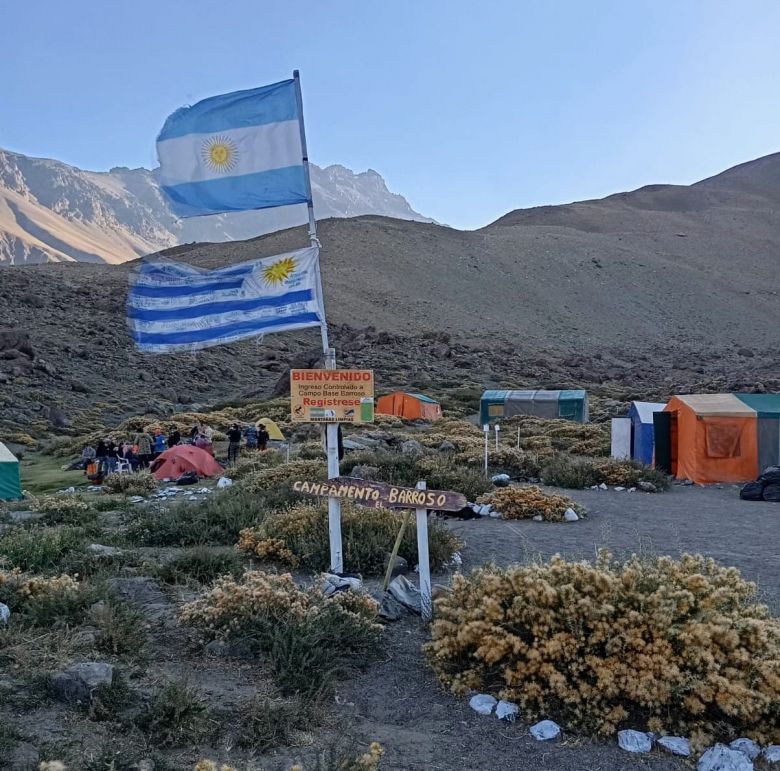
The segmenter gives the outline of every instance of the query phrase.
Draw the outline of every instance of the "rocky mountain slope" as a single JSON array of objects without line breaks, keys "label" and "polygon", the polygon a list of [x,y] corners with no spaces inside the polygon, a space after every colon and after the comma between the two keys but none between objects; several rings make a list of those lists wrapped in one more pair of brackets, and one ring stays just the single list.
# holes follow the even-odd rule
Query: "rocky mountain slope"
[{"label": "rocky mountain slope", "polygon": [[[672,393],[704,390],[780,390],[777,344],[780,321],[780,154],[741,166],[690,187],[656,186],[595,201],[513,212],[480,231],[463,232],[440,226],[371,216],[323,221],[320,230],[327,311],[341,364],[376,368],[379,390],[406,385],[423,388],[439,385],[585,387],[604,394],[664,399]],[[280,335],[191,355],[148,357],[133,351],[123,321],[128,265],[62,264],[0,270],[0,349],[0,425],[45,425],[54,407],[69,410],[101,404],[117,413],[160,405],[203,403],[269,390],[292,358],[318,346],[318,334]],[[295,228],[244,242],[180,246],[164,253],[208,268],[289,250],[306,244],[305,228]]]},{"label": "rocky mountain slope", "polygon": [[[144,169],[113,168],[108,172],[85,171],[54,160],[32,158],[0,149],[0,265],[71,261],[116,264],[165,248],[189,242],[241,240],[306,222],[305,206],[223,215],[179,221],[172,215],[159,191],[155,172]],[[351,217],[366,214],[379,214],[401,219],[431,221],[413,210],[403,196],[391,193],[380,175],[372,170],[357,174],[342,166],[334,165],[324,168],[312,165],[312,182],[318,217]]]}]

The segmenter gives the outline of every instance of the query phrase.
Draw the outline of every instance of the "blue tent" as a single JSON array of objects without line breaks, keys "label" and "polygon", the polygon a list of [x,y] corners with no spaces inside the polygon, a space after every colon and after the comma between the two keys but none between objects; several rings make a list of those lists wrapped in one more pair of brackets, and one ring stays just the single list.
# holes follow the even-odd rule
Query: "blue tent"
[{"label": "blue tent", "polygon": [[633,401],[629,409],[628,416],[632,422],[631,458],[650,466],[653,462],[654,450],[654,436],[653,413],[664,411],[665,403],[656,403]]}]

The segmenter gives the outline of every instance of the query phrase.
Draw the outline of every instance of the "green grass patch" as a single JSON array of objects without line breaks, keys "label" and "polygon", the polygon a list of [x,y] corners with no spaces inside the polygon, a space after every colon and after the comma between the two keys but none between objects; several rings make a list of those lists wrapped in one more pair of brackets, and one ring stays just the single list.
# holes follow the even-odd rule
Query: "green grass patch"
[{"label": "green grass patch", "polygon": [[193,581],[202,584],[209,584],[222,575],[240,576],[244,571],[244,561],[234,552],[214,552],[205,547],[195,547],[171,559],[157,569],[156,574],[164,582],[170,584],[186,584]]},{"label": "green grass patch", "polygon": [[61,468],[64,464],[63,458],[36,453],[26,455],[20,464],[21,477],[23,490],[35,495],[50,493],[73,486],[77,487],[90,484],[82,470],[66,471]]}]

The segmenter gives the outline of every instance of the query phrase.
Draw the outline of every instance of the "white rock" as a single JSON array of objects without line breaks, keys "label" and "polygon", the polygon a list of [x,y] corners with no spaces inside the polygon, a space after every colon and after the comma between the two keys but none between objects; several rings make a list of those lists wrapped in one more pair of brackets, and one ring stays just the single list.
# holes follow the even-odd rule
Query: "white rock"
[{"label": "white rock", "polygon": [[741,752],[729,748],[723,745],[718,744],[706,751],[699,760],[697,766],[697,771],[753,771],[753,763]]},{"label": "white rock", "polygon": [[691,752],[690,742],[685,737],[665,736],[658,739],[657,744],[672,754],[686,757],[690,756]]},{"label": "white rock", "polygon": [[599,488],[599,486],[598,485],[594,485],[589,488],[593,490],[598,490]]},{"label": "white rock", "polygon": [[751,761],[758,757],[761,752],[760,746],[752,740],[748,738],[743,737],[735,740],[729,744],[729,748],[743,753]]},{"label": "white rock", "polygon": [[763,759],[768,762],[773,764],[776,763],[780,763],[780,745],[769,745],[764,749],[763,754]]},{"label": "white rock", "polygon": [[189,501],[198,501],[198,499],[196,495],[191,495],[187,497],[188,502]]},{"label": "white rock", "polygon": [[618,743],[621,749],[629,752],[638,753],[643,753],[650,752],[652,748],[652,738],[646,733],[630,729],[618,731]]},{"label": "white rock", "polygon": [[607,490],[608,488],[608,487],[605,483],[601,483],[598,487],[602,490]]},{"label": "white rock", "polygon": [[579,520],[579,516],[572,508],[567,508],[564,514],[564,520],[568,522],[574,522]]},{"label": "white rock", "polygon": [[514,722],[519,711],[519,708],[516,704],[502,700],[500,700],[495,708],[496,716],[500,719],[509,722]]},{"label": "white rock", "polygon": [[621,486],[618,486],[614,487],[614,490],[619,492],[624,491],[625,491],[626,488]]},{"label": "white rock", "polygon": [[632,493],[636,492],[636,487],[632,487],[628,489],[629,494],[630,493]]},{"label": "white rock", "polygon": [[544,519],[542,515],[541,514],[537,514],[531,519],[534,521],[540,522]]},{"label": "white rock", "polygon": [[472,696],[469,702],[470,707],[481,715],[490,715],[498,702],[493,696],[486,694],[478,694],[473,696]]},{"label": "white rock", "polygon": [[7,624],[10,617],[11,612],[9,607],[5,603],[0,603],[0,624]]},{"label": "white rock", "polygon": [[560,725],[550,720],[543,720],[531,727],[529,730],[532,736],[539,741],[548,741],[553,740],[559,737],[561,733]]},{"label": "white rock", "polygon": [[451,564],[458,566],[462,565],[462,557],[460,553],[456,551],[456,552],[453,553],[451,560]]},{"label": "white rock", "polygon": [[134,503],[139,503],[143,501],[144,500],[143,496],[133,496],[130,498],[130,502],[136,504]]},{"label": "white rock", "polygon": [[122,550],[118,548],[95,543],[88,545],[87,549],[90,553],[98,557],[110,558],[117,557],[122,555]]}]

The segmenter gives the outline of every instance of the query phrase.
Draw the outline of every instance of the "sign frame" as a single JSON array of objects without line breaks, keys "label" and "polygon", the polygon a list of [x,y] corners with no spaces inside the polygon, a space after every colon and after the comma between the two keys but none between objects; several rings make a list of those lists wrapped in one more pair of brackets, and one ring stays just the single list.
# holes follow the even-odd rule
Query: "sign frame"
[{"label": "sign frame", "polygon": [[374,422],[375,383],[373,369],[290,369],[290,413],[292,423],[335,424],[342,423],[365,424]]}]

